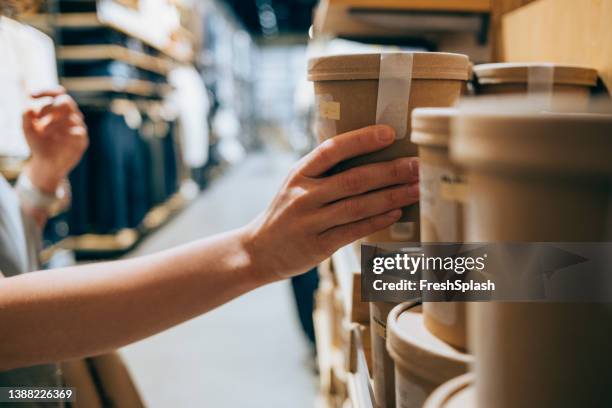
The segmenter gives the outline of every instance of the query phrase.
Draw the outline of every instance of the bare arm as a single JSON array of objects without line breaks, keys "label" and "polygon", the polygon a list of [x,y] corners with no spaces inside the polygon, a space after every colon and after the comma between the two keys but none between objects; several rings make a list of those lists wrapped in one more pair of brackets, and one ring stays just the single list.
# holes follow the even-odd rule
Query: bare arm
[{"label": "bare arm", "polygon": [[230,233],[176,248],[150,256],[120,261],[43,271],[0,280],[0,370],[96,354],[119,347],[151,335],[205,312],[267,282],[266,277],[258,271],[244,246],[244,231],[235,231]]},{"label": "bare arm", "polygon": [[332,176],[322,176],[341,160],[385,147],[394,140],[391,128],[377,126],[339,136],[321,145],[297,165],[266,212],[244,228],[153,255],[129,260],[34,273],[0,280],[0,370],[95,354],[127,344],[160,331],[205,312],[263,284],[301,273],[329,256],[339,247],[396,222],[401,214],[400,208],[418,200],[416,163],[414,159],[404,159],[360,167]]}]

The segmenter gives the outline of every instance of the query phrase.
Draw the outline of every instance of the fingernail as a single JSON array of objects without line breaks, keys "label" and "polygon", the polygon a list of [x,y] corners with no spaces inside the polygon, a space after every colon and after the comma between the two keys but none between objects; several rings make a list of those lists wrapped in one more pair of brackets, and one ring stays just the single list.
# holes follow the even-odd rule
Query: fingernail
[{"label": "fingernail", "polygon": [[420,176],[419,175],[419,162],[416,158],[412,160],[410,165],[411,167],[412,174],[416,177]]},{"label": "fingernail", "polygon": [[419,184],[413,184],[408,186],[409,194],[413,197],[419,197],[420,193],[420,191]]},{"label": "fingernail", "polygon": [[383,143],[388,143],[394,140],[394,133],[390,128],[386,127],[380,127],[376,130],[376,134],[379,141]]}]

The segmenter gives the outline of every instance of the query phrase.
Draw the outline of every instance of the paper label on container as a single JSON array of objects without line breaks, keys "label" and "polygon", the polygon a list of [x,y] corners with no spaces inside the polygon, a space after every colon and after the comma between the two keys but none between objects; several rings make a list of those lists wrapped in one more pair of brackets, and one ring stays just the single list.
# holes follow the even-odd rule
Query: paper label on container
[{"label": "paper label on container", "polygon": [[319,105],[319,113],[320,117],[333,120],[340,120],[340,103],[333,101],[322,101]]},{"label": "paper label on container", "polygon": [[330,138],[336,136],[336,121],[340,116],[340,103],[333,101],[333,96],[329,94],[316,95],[315,106],[315,121],[314,125],[315,133],[319,142],[321,142]]},{"label": "paper label on container", "polygon": [[450,168],[434,165],[421,161],[420,184],[421,224],[422,237],[430,241],[453,242],[462,240],[460,234],[461,204],[463,200],[465,186],[458,174]]},{"label": "paper label on container", "polygon": [[467,191],[467,184],[462,180],[458,178],[448,177],[443,177],[440,183],[440,195],[444,200],[457,202],[462,203],[466,203]]},{"label": "paper label on container", "polygon": [[409,106],[413,65],[413,54],[409,53],[381,53],[378,90],[376,120],[376,124],[382,124],[391,126],[396,131],[396,139],[402,139],[407,137]]}]

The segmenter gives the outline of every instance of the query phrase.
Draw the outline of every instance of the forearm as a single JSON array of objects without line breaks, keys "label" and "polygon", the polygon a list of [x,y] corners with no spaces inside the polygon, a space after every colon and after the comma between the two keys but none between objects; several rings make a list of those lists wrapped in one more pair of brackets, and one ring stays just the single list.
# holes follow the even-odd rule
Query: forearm
[{"label": "forearm", "polygon": [[11,368],[96,354],[125,345],[153,334],[201,314],[267,282],[265,277],[245,248],[242,231],[236,231],[150,256],[121,261],[46,271],[0,280],[0,370]]}]

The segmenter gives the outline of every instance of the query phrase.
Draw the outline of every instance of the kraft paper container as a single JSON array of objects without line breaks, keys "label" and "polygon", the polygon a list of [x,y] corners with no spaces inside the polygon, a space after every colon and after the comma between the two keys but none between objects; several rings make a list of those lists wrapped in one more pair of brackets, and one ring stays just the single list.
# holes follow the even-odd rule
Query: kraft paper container
[{"label": "kraft paper container", "polygon": [[390,312],[397,304],[388,302],[370,302],[370,324],[372,372],[373,387],[376,406],[380,408],[395,408],[395,391],[394,368],[393,362],[386,348],[387,328],[387,319]]},{"label": "kraft paper container", "polygon": [[473,374],[469,373],[448,381],[436,389],[430,396],[424,404],[423,408],[475,408],[475,392],[473,384]]},{"label": "kraft paper container", "polygon": [[482,95],[527,94],[531,85],[533,90],[546,90],[552,93],[553,105],[555,99],[564,100],[571,99],[573,105],[587,106],[589,102],[590,90],[597,85],[597,71],[591,68],[569,65],[538,63],[494,63],[477,65],[473,68],[476,81],[476,93]]},{"label": "kraft paper container", "polygon": [[439,386],[449,380],[467,372],[469,366],[472,362],[471,356],[453,347],[436,337],[425,326],[421,306],[414,303],[410,302],[398,305],[389,313],[387,325],[387,348],[394,362],[395,370],[396,408],[421,408],[429,395]]},{"label": "kraft paper container", "polygon": [[[518,114],[513,115],[479,114],[474,112],[459,115],[451,143],[451,157],[467,169],[470,191],[466,204],[466,240],[477,242],[595,242],[612,240],[612,159],[612,117],[607,115],[551,114],[540,115]],[[612,364],[612,306],[601,303],[482,303],[470,304],[469,336],[471,349],[475,355],[476,399],[478,408],[545,407],[612,406],[612,388],[610,384],[610,368]]]},{"label": "kraft paper container", "polygon": [[[315,95],[320,102],[318,106],[318,119],[324,121],[327,135],[318,130],[319,142],[335,135],[376,124],[381,69],[381,54],[364,54],[321,57],[309,61],[308,79],[314,82]],[[405,132],[397,136],[397,140],[388,148],[347,161],[338,167],[339,171],[363,164],[392,160],[401,157],[417,156],[417,148],[410,140],[410,112],[417,107],[445,107],[454,105],[460,97],[462,86],[468,77],[468,57],[459,54],[414,52],[402,55],[412,55],[412,73],[397,72],[398,78],[403,75],[402,79],[395,79],[387,73],[383,73],[385,89],[393,89],[395,83],[400,87],[404,87],[406,77],[410,78],[410,89],[406,109],[396,109],[396,104],[388,112],[405,115],[405,122],[400,120]],[[401,222],[418,222],[418,206],[415,205],[404,209]],[[391,241],[406,240],[404,236],[399,239],[389,237]],[[414,236],[409,241],[418,241],[418,236]],[[391,101],[384,101],[384,106],[388,105]]]},{"label": "kraft paper container", "polygon": [[[463,210],[463,202],[466,188],[465,179],[462,169],[450,160],[448,148],[452,120],[457,116],[457,110],[452,108],[420,108],[414,110],[412,116],[412,142],[418,145],[420,161],[420,227],[421,243],[452,243],[463,242],[464,229]],[[435,335],[453,346],[466,350],[466,307],[464,302],[440,302],[423,302],[423,311],[425,326]]]}]

